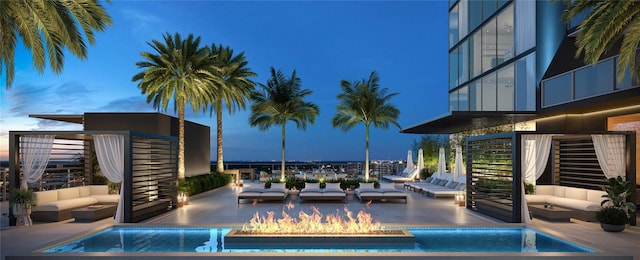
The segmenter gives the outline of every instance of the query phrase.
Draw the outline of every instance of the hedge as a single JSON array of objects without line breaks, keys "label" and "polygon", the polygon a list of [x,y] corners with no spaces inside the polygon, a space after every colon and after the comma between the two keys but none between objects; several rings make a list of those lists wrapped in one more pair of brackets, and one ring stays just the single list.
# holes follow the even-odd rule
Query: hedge
[{"label": "hedge", "polygon": [[178,182],[178,187],[179,191],[185,192],[189,195],[194,195],[220,187],[225,186],[233,181],[233,176],[229,174],[224,174],[210,173],[212,174],[207,174],[195,176],[190,176]]}]

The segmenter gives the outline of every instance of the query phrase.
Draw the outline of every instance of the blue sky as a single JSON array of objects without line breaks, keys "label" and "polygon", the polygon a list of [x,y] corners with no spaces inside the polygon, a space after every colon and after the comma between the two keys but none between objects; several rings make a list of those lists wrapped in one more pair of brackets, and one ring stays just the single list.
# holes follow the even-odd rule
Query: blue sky
[{"label": "blue sky", "polygon": [[[96,43],[88,48],[88,59],[83,61],[67,53],[63,74],[55,75],[49,69],[42,75],[32,68],[30,55],[20,44],[15,55],[16,75],[12,89],[7,91],[2,77],[0,100],[0,159],[6,159],[8,130],[80,130],[79,125],[57,123],[28,118],[28,114],[80,114],[84,112],[156,112],[130,78],[139,71],[134,64],[142,60],[140,52],[153,50],[146,44],[154,39],[161,40],[164,33],[201,36],[201,44],[221,44],[230,46],[237,52],[245,52],[249,65],[258,75],[253,81],[264,83],[268,79],[270,66],[283,70],[288,76],[294,68],[302,80],[302,87],[314,90],[308,100],[319,105],[320,113],[315,124],[302,131],[289,124],[287,131],[287,160],[364,160],[364,127],[358,127],[346,132],[331,127],[331,119],[336,111],[336,96],[340,91],[339,80],[357,80],[368,77],[373,69],[379,73],[381,86],[399,94],[391,100],[400,110],[399,124],[405,128],[447,112],[447,1],[283,1],[115,1],[104,3],[114,25],[97,34]],[[280,132],[278,126],[263,133],[248,125],[249,108],[231,115],[225,114],[223,121],[225,160],[280,160]],[[370,150],[372,159],[405,159],[406,151],[419,136],[399,133],[398,128],[371,129]],[[212,127],[211,140],[215,141],[215,120],[207,113],[194,115],[191,109],[186,119]],[[215,143],[211,144],[211,157],[215,159]]]}]

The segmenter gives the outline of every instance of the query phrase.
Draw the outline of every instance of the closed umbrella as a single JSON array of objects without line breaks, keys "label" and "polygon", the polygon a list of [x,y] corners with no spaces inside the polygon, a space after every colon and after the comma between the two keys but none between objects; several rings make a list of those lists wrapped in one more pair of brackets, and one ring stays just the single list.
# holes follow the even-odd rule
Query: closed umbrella
[{"label": "closed umbrella", "polygon": [[406,175],[412,173],[415,167],[414,163],[413,162],[412,155],[412,151],[410,150],[408,150],[407,160],[407,164],[405,169],[402,171],[402,175]]},{"label": "closed umbrella", "polygon": [[439,150],[438,170],[438,174],[442,174],[446,173],[446,169],[445,154],[445,149],[441,147]]},{"label": "closed umbrella", "polygon": [[465,175],[465,171],[466,172],[462,162],[462,154],[461,147],[457,147],[456,150],[455,160],[454,179],[454,180],[458,181],[457,180],[460,176]]},{"label": "closed umbrella", "polygon": [[419,149],[418,153],[418,157],[417,168],[418,172],[422,171],[424,168],[424,159],[423,150],[421,149]]}]

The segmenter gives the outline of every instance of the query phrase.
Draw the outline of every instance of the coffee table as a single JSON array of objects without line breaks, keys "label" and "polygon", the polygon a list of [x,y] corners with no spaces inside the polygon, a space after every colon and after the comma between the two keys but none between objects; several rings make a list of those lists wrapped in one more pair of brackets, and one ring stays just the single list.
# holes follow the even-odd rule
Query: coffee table
[{"label": "coffee table", "polygon": [[571,217],[573,216],[574,211],[570,209],[563,208],[558,206],[554,206],[550,208],[549,207],[545,208],[544,205],[529,205],[529,209],[531,213],[532,213],[534,217],[539,218],[545,219],[551,221],[565,222],[569,222]]},{"label": "coffee table", "polygon": [[75,220],[75,221],[79,222],[83,221],[90,222],[102,219],[113,216],[117,208],[117,204],[107,204],[105,205],[93,205],[86,207],[81,208],[71,211],[71,215]]}]

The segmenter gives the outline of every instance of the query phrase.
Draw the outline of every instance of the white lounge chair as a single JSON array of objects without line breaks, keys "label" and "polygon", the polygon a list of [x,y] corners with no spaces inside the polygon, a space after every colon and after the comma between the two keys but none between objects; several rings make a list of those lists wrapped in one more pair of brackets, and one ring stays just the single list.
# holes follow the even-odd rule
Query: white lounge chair
[{"label": "white lounge chair", "polygon": [[256,200],[280,200],[284,202],[288,194],[288,190],[286,188],[285,183],[271,183],[271,187],[267,189],[268,188],[253,188],[249,187],[238,194],[237,200],[239,205],[241,199]]},{"label": "white lounge chair", "polygon": [[305,183],[305,188],[302,189],[299,194],[299,198],[302,200],[340,200],[344,201],[346,198],[346,193],[340,187],[340,183],[325,183],[325,188],[320,190],[319,183]]},{"label": "white lounge chair", "polygon": [[407,194],[401,190],[397,190],[394,183],[380,183],[380,189],[375,189],[373,183],[360,183],[359,188],[355,190],[355,193],[361,202],[363,201],[376,200],[404,200],[405,203],[407,203]]}]

